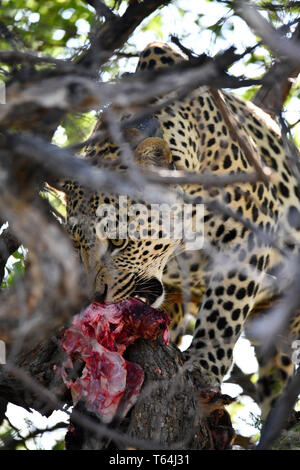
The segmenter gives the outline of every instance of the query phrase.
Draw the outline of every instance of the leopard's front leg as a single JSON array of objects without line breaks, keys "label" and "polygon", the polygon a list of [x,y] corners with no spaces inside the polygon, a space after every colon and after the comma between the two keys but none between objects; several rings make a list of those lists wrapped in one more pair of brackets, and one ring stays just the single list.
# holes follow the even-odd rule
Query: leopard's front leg
[{"label": "leopard's front leg", "polygon": [[253,270],[244,270],[232,269],[227,271],[221,268],[211,274],[205,295],[197,317],[196,325],[191,345],[186,352],[187,366],[191,366],[196,375],[198,385],[208,385],[219,388],[225,375],[231,367],[234,347],[242,331],[245,320],[253,307],[262,281],[263,273],[259,268],[264,266],[266,257],[263,255],[254,257],[250,266]]}]

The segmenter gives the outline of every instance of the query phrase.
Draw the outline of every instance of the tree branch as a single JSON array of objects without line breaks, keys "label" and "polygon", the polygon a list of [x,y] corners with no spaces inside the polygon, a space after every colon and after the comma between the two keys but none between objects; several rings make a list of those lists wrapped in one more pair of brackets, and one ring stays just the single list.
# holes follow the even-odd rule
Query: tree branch
[{"label": "tree branch", "polygon": [[122,17],[117,17],[116,15],[103,25],[92,41],[89,49],[78,61],[79,64],[90,69],[96,70],[108,60],[113,55],[115,50],[120,48],[127,40],[140,23],[147,17],[161,6],[169,4],[171,0],[146,0],[130,4]]},{"label": "tree branch", "polygon": [[[138,341],[129,348],[126,356],[127,360],[140,363],[147,375],[137,404],[123,422],[117,420],[110,425],[105,425],[87,411],[81,401],[73,410],[71,416],[71,431],[67,437],[68,447],[79,449],[125,448],[152,449],[189,448],[222,449],[230,447],[234,434],[228,415],[224,408],[228,398],[219,395],[216,402],[214,392],[211,399],[206,389],[204,401],[197,402],[197,392],[187,371],[181,371],[183,360],[182,355],[177,348],[165,345],[161,339],[154,342],[143,340]],[[27,409],[32,408],[47,416],[55,409],[63,409],[65,403],[71,404],[69,392],[65,388],[58,372],[63,356],[57,338],[53,337],[34,349],[21,356],[15,366],[10,363],[0,369],[0,394],[14,403]]]},{"label": "tree branch", "polygon": [[253,29],[258,36],[262,39],[263,43],[269,47],[276,57],[283,57],[294,66],[299,67],[300,61],[300,55],[299,46],[295,43],[281,36],[271,24],[260,14],[255,6],[250,3],[243,0],[235,0],[233,5],[238,15],[245,20],[249,27]]},{"label": "tree branch", "polygon": [[[293,78],[297,77],[300,72],[300,63],[296,66],[287,62],[283,59],[278,59],[265,75],[266,83],[262,85],[252,100],[254,104],[260,107],[274,117],[280,113],[291,88],[293,83],[292,77]],[[300,19],[299,21],[290,41],[300,41]]]},{"label": "tree branch", "polygon": [[228,112],[226,105],[218,90],[214,89],[210,89],[210,90],[228,128],[231,136],[238,143],[250,165],[250,166],[254,168],[257,174],[258,178],[265,182],[265,183],[270,181],[270,174],[268,169],[264,169],[260,161],[259,155],[252,149],[250,143],[244,137],[239,130],[238,125],[233,115]]},{"label": "tree branch", "polygon": [[99,16],[102,16],[108,21],[114,20],[117,17],[112,11],[105,3],[100,0],[86,0],[84,1],[93,7],[94,7],[96,11]]},{"label": "tree branch", "polygon": [[297,399],[300,392],[300,368],[298,368],[297,372],[292,378],[286,389],[286,390],[282,396],[278,401],[273,409],[269,415],[263,428],[261,433],[261,437],[258,445],[256,449],[259,450],[264,450],[269,449],[274,441],[278,438],[288,419],[290,412],[292,411]]}]

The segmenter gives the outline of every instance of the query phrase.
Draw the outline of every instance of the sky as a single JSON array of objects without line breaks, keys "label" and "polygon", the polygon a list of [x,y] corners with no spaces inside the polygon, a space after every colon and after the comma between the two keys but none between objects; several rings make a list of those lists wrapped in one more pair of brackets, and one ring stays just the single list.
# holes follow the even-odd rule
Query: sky
[{"label": "sky", "polygon": [[[150,31],[142,32],[143,25],[139,27],[130,40],[130,44],[138,45],[138,49],[142,50],[147,44],[155,40],[168,42],[172,33],[184,38],[182,42],[186,47],[190,47],[196,54],[206,53],[212,56],[231,45],[237,46],[237,52],[243,52],[245,48],[255,44],[257,39],[242,19],[236,18],[228,20],[228,26],[224,30],[224,37],[214,41],[214,35],[208,28],[229,12],[224,6],[204,1],[179,0],[176,6],[171,5],[163,9],[163,19],[162,36],[156,32]],[[25,411],[21,408],[13,405],[9,405],[8,415],[13,425],[23,430],[24,436],[28,431],[28,422],[32,421],[36,427],[42,428],[49,427],[59,421],[67,421],[66,415],[62,412],[56,412],[48,419],[36,412],[30,413]],[[238,431],[245,435],[250,436],[257,433],[257,429],[251,425],[254,416],[259,416],[259,408],[249,397],[240,399],[246,406],[240,409],[235,418],[235,425]],[[234,350],[234,358],[238,366],[246,373],[253,373],[257,371],[257,362],[254,355],[254,349],[245,338],[241,337]],[[54,433],[47,433],[33,442],[29,443],[29,447],[36,448],[36,443],[39,448],[50,449],[54,444],[56,439],[63,439],[65,431],[61,430]],[[249,78],[257,76],[260,72],[257,66],[249,64],[246,71],[242,64],[238,63],[231,68],[231,73],[238,75],[245,73]],[[89,30],[89,24],[84,20],[78,20],[77,25],[82,35],[82,42],[70,39],[69,47],[76,47],[82,45]],[[290,122],[296,121],[299,116],[299,104],[296,99],[290,103],[287,117]],[[136,66],[137,59],[121,59],[121,67],[128,72],[133,72]],[[223,392],[236,397],[242,391],[238,386],[224,384]],[[61,128],[56,134],[56,141],[63,144],[64,137]],[[199,14],[203,15],[200,28],[195,22]],[[190,12],[182,16],[178,10],[177,6]],[[55,34],[58,40],[62,32],[58,29]],[[234,34],[230,28],[232,21],[235,25]],[[258,53],[265,54],[266,52],[263,48],[259,48]],[[40,18],[32,16],[32,22],[36,22]],[[187,337],[185,341],[186,347],[191,338]],[[67,19],[69,12],[65,9],[64,14]],[[150,16],[144,23],[151,21]],[[121,8],[125,9],[125,2]],[[240,93],[246,91],[242,89]]]}]

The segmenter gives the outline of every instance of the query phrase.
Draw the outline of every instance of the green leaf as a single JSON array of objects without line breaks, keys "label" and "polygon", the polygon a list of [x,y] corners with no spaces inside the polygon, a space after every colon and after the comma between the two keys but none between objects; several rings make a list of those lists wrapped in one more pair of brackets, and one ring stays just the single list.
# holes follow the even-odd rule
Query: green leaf
[{"label": "green leaf", "polygon": [[162,26],[162,19],[160,14],[154,16],[140,29],[144,32],[151,30],[152,31],[156,33],[161,40],[163,39]]},{"label": "green leaf", "polygon": [[251,101],[260,87],[259,86],[255,86],[246,90],[242,95],[243,98],[247,101]]},{"label": "green leaf", "polygon": [[22,260],[24,259],[24,257],[23,253],[18,251],[17,249],[12,255],[13,257],[17,259]]},{"label": "green leaf", "polygon": [[92,130],[96,122],[96,118],[95,113],[89,112],[91,113],[77,114],[69,114],[65,119],[62,125],[64,127],[67,139],[66,145],[71,145],[80,141],[84,140],[88,137]]},{"label": "green leaf", "polygon": [[57,441],[55,445],[52,448],[52,450],[65,450],[65,444],[64,440],[60,440],[62,441]]},{"label": "green leaf", "polygon": [[24,275],[25,269],[25,265],[24,254],[21,252],[18,253],[18,255],[16,251],[13,255],[13,258],[19,260],[11,264],[8,262],[7,266],[9,266],[9,273],[7,276],[1,284],[1,288],[5,288],[10,286],[14,283],[17,278]]}]

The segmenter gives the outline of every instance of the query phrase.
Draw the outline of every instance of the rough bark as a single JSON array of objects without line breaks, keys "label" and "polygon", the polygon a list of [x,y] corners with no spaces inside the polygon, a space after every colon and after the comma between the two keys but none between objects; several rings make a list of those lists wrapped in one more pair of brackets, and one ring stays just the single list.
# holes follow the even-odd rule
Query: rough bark
[{"label": "rough bark", "polygon": [[[135,406],[123,420],[116,418],[113,423],[106,426],[95,416],[88,412],[82,402],[75,406],[71,416],[71,426],[66,437],[67,449],[125,449],[129,448],[146,449],[230,449],[234,436],[229,417],[223,406],[228,403],[228,398],[207,390],[199,393],[193,382],[190,373],[182,368],[183,360],[181,352],[174,346],[166,346],[161,339],[152,342],[141,339],[128,349],[127,356],[128,360],[138,362],[145,370],[145,381],[141,393]],[[2,398],[27,409],[32,408],[47,416],[55,409],[61,408],[63,404],[71,405],[71,397],[64,385],[57,370],[63,358],[57,337],[53,337],[22,356],[17,365],[21,374],[10,372],[3,367],[0,373],[0,394]]]},{"label": "rough bark", "polygon": [[[69,394],[65,387],[60,375],[55,371],[55,367],[61,363],[62,359],[62,352],[59,345],[57,336],[53,336],[31,350],[21,355],[16,362],[13,368],[21,372],[20,374],[16,373],[10,367],[0,366],[0,395],[2,399],[29,410],[31,408],[47,416],[51,414],[53,410],[58,408],[62,402],[67,403],[71,403]],[[53,395],[53,400],[49,401],[46,393],[41,393],[40,387],[49,393]],[[25,383],[24,376],[26,376],[31,383],[30,387]]]},{"label": "rough bark", "polygon": [[[293,79],[297,77],[300,72],[300,68],[299,63],[295,65],[294,63],[287,62],[285,57],[278,58],[265,75],[265,82],[259,89],[252,100],[254,104],[262,108],[262,109],[273,117],[281,113],[285,101],[290,91],[293,84]],[[298,22],[297,26],[292,36],[291,40],[292,42],[299,41],[300,37],[300,22]]]},{"label": "rough bark", "polygon": [[[136,404],[124,420],[117,419],[108,427],[123,433],[126,439],[99,438],[92,432],[85,430],[82,425],[74,423],[71,416],[72,426],[66,437],[67,449],[126,449],[130,448],[141,449],[223,449],[230,448],[234,438],[234,433],[229,416],[223,407],[230,402],[227,396],[223,396],[211,390],[198,390],[194,383],[190,373],[183,368],[183,358],[181,353],[174,345],[166,346],[161,339],[154,341],[139,340],[128,349],[126,356],[128,360],[138,363],[142,366],[145,373],[145,379],[141,393]],[[84,410],[84,406],[81,402],[75,409],[97,422],[97,418]]]}]

